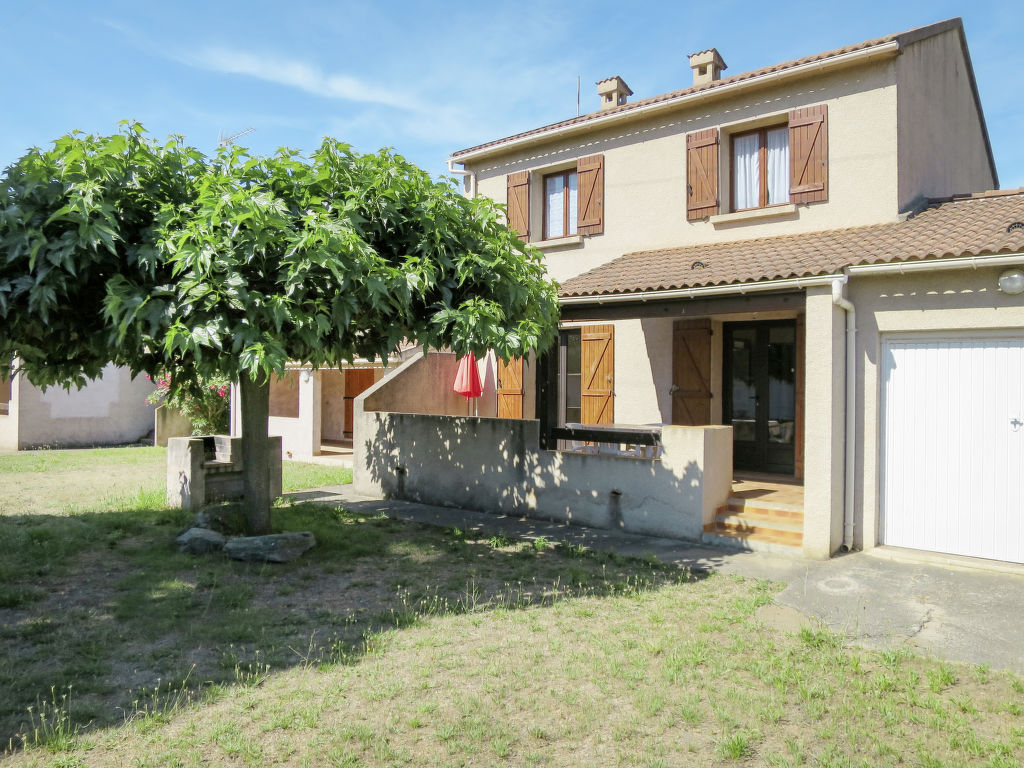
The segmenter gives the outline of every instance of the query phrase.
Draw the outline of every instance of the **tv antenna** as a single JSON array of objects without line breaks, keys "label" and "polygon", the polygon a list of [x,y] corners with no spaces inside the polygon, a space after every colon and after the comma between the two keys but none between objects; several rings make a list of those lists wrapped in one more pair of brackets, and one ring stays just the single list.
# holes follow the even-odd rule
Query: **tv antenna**
[{"label": "tv antenna", "polygon": [[224,137],[222,132],[219,132],[218,137],[218,147],[224,147],[232,144],[239,138],[255,131],[255,128],[251,127],[232,135]]}]

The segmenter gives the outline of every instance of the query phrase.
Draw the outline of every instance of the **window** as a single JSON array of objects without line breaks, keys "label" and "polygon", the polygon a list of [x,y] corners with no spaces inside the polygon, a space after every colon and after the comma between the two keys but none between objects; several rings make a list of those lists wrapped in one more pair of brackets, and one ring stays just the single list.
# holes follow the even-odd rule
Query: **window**
[{"label": "window", "polygon": [[578,173],[574,170],[544,176],[544,239],[554,239],[577,234],[577,217],[578,211],[577,190]]},{"label": "window", "polygon": [[[828,201],[828,128],[827,105],[820,104],[789,111],[786,124],[732,133],[729,149],[721,147],[723,158],[719,156],[721,130],[716,127],[690,132],[687,136],[686,219],[692,222],[701,221],[725,212],[726,204],[720,200],[720,184],[727,183],[731,211],[758,209],[787,203],[802,204]],[[731,159],[731,166],[719,179],[719,168]]]},{"label": "window", "polygon": [[[524,241],[554,240],[566,237],[601,235],[604,231],[604,155],[598,154],[579,158],[575,166],[551,173],[535,170],[521,171],[507,175],[507,203],[508,225]],[[531,177],[533,189],[531,194]]]},{"label": "window", "polygon": [[732,135],[732,209],[736,211],[765,207],[790,202],[789,126],[781,126]]}]

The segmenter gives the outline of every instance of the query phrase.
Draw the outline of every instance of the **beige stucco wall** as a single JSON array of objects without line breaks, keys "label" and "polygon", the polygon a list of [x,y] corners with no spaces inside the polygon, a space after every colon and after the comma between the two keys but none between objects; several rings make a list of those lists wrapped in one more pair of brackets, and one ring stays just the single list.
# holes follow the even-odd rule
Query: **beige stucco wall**
[{"label": "beige stucco wall", "polygon": [[19,374],[15,383],[18,426],[18,449],[48,446],[73,446],[127,443],[138,441],[153,432],[155,408],[144,401],[155,388],[143,375],[133,379],[128,370],[108,364],[100,377],[79,390],[51,387],[44,392]]},{"label": "beige stucco wall", "polygon": [[8,381],[9,391],[8,410],[6,414],[0,414],[0,450],[18,450],[18,431],[19,427],[18,408],[20,384],[20,377],[14,377]]},{"label": "beige stucco wall", "polygon": [[951,31],[907,45],[896,61],[898,107],[897,116],[899,164],[899,206],[907,209],[917,198],[943,196],[994,189],[997,185],[985,146],[983,119],[979,113],[970,82],[970,72],[963,54],[961,38],[957,30]]},{"label": "beige stucco wall", "polygon": [[[891,221],[897,218],[896,129],[896,86],[892,59],[859,68],[776,87],[625,124],[569,140],[557,141],[466,165],[478,174],[478,192],[506,203],[506,174],[531,170],[531,233],[539,240],[541,231],[541,175],[573,163],[579,157],[603,152],[605,159],[605,234],[584,238],[582,243],[546,251],[549,274],[560,281],[631,251],[683,245],[744,239]],[[772,120],[785,121],[788,110],[826,102],[829,110],[829,202],[799,207],[790,217],[717,226],[707,221],[687,222],[685,209],[686,159],[686,133],[716,126],[735,131]],[[722,205],[728,206],[728,184],[720,184]],[[728,136],[723,135],[722,152],[728,156]],[[727,163],[720,164],[723,177],[728,173]]]},{"label": "beige stucco wall", "polygon": [[857,309],[858,324],[857,341],[857,404],[858,412],[856,488],[854,541],[856,547],[871,548],[878,543],[881,412],[881,350],[885,334],[903,334],[917,332],[1012,329],[1024,338],[1024,296],[1007,296],[995,288],[1000,268],[857,278],[851,280],[849,294]]},{"label": "beige stucco wall", "polygon": [[530,516],[592,526],[617,527],[632,532],[698,540],[705,524],[713,519],[714,510],[727,500],[731,481],[732,435],[729,427],[667,427],[663,432],[663,454],[661,460],[540,450],[538,421],[380,412],[363,408],[373,397],[358,397],[356,406],[355,491],[368,495],[379,495],[490,512]]},{"label": "beige stucco wall", "polygon": [[826,558],[841,546],[842,536],[844,492],[845,378],[845,312],[834,305],[830,286],[808,288],[806,302],[804,407],[804,524],[803,551],[806,557]]}]

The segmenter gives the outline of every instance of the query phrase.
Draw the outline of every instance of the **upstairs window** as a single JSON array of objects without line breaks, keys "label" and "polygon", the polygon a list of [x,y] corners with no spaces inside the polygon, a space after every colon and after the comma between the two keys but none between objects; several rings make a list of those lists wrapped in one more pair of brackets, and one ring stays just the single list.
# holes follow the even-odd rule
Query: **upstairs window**
[{"label": "upstairs window", "polygon": [[[721,158],[719,151],[723,136],[719,128],[702,129],[687,134],[686,217],[688,221],[700,221],[729,210],[754,210],[787,203],[804,204],[828,201],[828,122],[827,105],[820,104],[790,111],[785,125],[732,133],[728,151],[722,146]],[[728,204],[720,198],[720,183],[728,186]],[[732,164],[719,179],[719,168],[728,162]]]},{"label": "upstairs window", "polygon": [[544,176],[544,239],[554,239],[577,234],[578,192],[578,171],[572,170]]},{"label": "upstairs window", "polygon": [[[578,158],[575,166],[556,172],[544,174],[541,170],[517,172],[507,175],[507,204],[508,226],[525,242],[560,239],[565,237],[598,235],[604,232],[604,155],[598,154]],[[531,231],[531,218],[534,226]]]},{"label": "upstairs window", "polygon": [[732,135],[732,209],[736,211],[766,207],[790,202],[790,171],[789,126],[773,127]]}]

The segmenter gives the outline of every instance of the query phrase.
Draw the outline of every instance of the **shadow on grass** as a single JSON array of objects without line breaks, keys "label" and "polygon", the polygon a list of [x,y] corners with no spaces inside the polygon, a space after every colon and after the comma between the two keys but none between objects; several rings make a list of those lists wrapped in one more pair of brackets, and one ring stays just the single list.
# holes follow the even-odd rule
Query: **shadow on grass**
[{"label": "shadow on grass", "polygon": [[540,540],[518,541],[506,537],[410,523],[318,504],[289,503],[273,510],[276,530],[313,530],[319,545],[299,561],[284,565],[239,563],[220,555],[197,557],[178,553],[173,539],[189,520],[184,512],[144,506],[71,515],[19,515],[0,517],[0,658],[7,660],[0,671],[0,746],[49,741],[48,728],[66,736],[82,729],[162,716],[186,702],[215,697],[227,686],[256,683],[275,671],[292,667],[357,663],[366,652],[379,650],[385,634],[438,616],[547,606],[563,599],[638,595],[658,587],[703,579],[703,573]]}]

